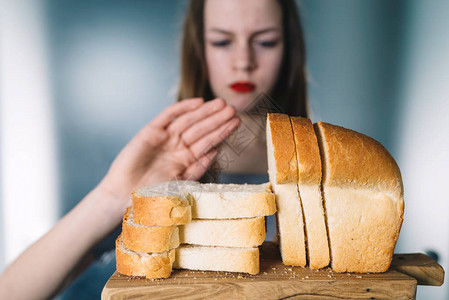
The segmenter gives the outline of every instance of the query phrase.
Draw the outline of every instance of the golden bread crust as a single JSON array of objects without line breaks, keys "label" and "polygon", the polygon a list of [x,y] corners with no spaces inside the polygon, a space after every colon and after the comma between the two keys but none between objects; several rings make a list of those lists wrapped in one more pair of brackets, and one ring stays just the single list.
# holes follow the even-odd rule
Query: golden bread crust
[{"label": "golden bread crust", "polygon": [[188,201],[184,200],[177,196],[157,196],[151,197],[139,195],[137,192],[132,192],[132,203],[135,222],[142,225],[151,226],[168,226],[186,224],[190,222],[192,217],[191,214],[191,208]]},{"label": "golden bread crust", "polygon": [[314,131],[312,123],[309,119],[298,117],[290,117],[292,127],[294,135],[298,165],[298,182],[301,184],[321,184],[321,161],[317,138]]},{"label": "golden bread crust", "polygon": [[289,116],[284,114],[274,113],[270,113],[267,117],[267,126],[270,127],[272,140],[266,143],[272,143],[275,162],[276,164],[276,183],[281,184],[293,182],[297,183],[298,175],[298,167],[296,159],[296,148],[294,142],[293,134],[290,122]]},{"label": "golden bread crust", "polygon": [[172,268],[175,258],[175,248],[167,252],[159,253],[155,255],[150,255],[142,256],[135,253],[127,252],[123,248],[123,242],[121,236],[119,236],[116,241],[116,266],[119,273],[130,276],[143,276],[150,279],[161,278],[168,278],[171,274]]},{"label": "golden bread crust", "polygon": [[122,226],[122,234],[124,246],[130,250],[149,253],[156,252],[164,252],[179,246],[179,230],[177,226],[148,226],[140,225],[130,222],[130,208],[128,208],[124,216]]},{"label": "golden bread crust", "polygon": [[403,187],[401,175],[399,168],[392,156],[380,143],[372,138],[358,132],[338,126],[322,122],[315,123],[319,129],[326,153],[325,165],[326,165],[324,184],[334,186],[360,188],[371,188],[375,187],[383,191],[388,191],[395,194],[399,197],[403,196]]}]

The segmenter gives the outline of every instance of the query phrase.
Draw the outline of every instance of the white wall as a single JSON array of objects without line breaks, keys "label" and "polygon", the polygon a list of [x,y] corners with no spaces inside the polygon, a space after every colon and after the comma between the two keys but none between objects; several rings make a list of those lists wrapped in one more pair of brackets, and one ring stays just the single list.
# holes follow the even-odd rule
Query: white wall
[{"label": "white wall", "polygon": [[[402,171],[405,193],[405,217],[396,252],[424,252],[430,250],[437,252],[444,270],[449,270],[449,202],[447,191],[449,176],[449,22],[447,15],[449,11],[449,1],[442,0],[424,1],[417,0],[410,3],[407,43],[404,48],[404,59],[402,99],[400,125],[397,137],[399,148],[398,162]],[[447,284],[442,287],[418,287],[418,299],[449,299]]]},{"label": "white wall", "polygon": [[49,229],[56,220],[58,190],[55,168],[56,154],[54,143],[51,101],[51,95],[49,91],[47,56],[43,8],[45,0],[0,0],[0,67],[1,133],[1,196],[2,214],[0,220],[3,231],[0,237],[0,247],[5,255],[0,262],[0,271],[29,245]]}]

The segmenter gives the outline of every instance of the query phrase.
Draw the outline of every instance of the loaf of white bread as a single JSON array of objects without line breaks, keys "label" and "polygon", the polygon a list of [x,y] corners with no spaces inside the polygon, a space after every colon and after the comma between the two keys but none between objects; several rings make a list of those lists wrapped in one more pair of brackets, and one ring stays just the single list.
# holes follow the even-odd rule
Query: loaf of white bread
[{"label": "loaf of white bread", "polygon": [[133,205],[128,209],[123,218],[122,233],[116,242],[117,271],[123,274],[133,276],[144,276],[148,278],[165,278],[170,276],[172,268],[237,272],[255,274],[259,272],[259,247],[265,239],[265,220],[264,216],[274,214],[276,210],[275,199],[269,184],[254,185],[216,184],[202,184],[192,181],[174,181],[154,186],[140,188],[132,194]]},{"label": "loaf of white bread", "polygon": [[329,266],[336,272],[384,272],[389,268],[403,219],[404,205],[402,180],[398,166],[386,149],[374,139],[357,132],[337,126],[321,122],[314,124],[308,119],[280,114],[267,114],[267,139],[268,171],[271,185],[200,184],[193,181],[174,181],[150,187],[143,187],[132,194],[133,205],[124,215],[122,235],[117,239],[117,271],[123,274],[151,278],[169,277],[173,268],[254,273],[259,273],[259,247],[265,238],[265,216],[275,213],[281,256],[284,264],[318,269]]},{"label": "loaf of white bread", "polygon": [[309,266],[316,269],[330,265],[335,272],[384,272],[389,268],[403,219],[404,206],[402,181],[399,169],[393,158],[383,146],[372,138],[357,132],[337,126],[321,122],[314,125],[308,119],[280,114],[269,114],[267,120],[267,150],[270,182],[272,183],[278,208],[277,217],[280,250],[284,264],[296,266]]}]

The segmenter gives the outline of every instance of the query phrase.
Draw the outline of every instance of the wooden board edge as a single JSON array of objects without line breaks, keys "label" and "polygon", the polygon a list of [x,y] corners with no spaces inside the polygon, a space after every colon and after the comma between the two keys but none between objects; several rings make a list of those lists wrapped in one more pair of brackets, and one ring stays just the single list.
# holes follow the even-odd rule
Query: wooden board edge
[{"label": "wooden board edge", "polygon": [[419,285],[436,286],[441,286],[444,282],[444,278],[445,272],[443,267],[437,262],[423,253],[413,253],[409,254],[394,254],[393,259],[391,266],[391,269],[393,269],[416,279]]}]

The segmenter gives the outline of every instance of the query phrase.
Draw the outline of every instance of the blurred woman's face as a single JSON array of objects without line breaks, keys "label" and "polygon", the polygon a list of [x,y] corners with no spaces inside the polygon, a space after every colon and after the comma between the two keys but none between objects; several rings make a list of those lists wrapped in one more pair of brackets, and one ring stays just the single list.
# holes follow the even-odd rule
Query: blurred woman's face
[{"label": "blurred woman's face", "polygon": [[207,66],[210,85],[215,96],[224,99],[241,112],[248,108],[260,92],[268,93],[274,88],[281,66],[284,46],[283,39],[281,8],[277,0],[207,0],[204,8],[205,48]]}]

